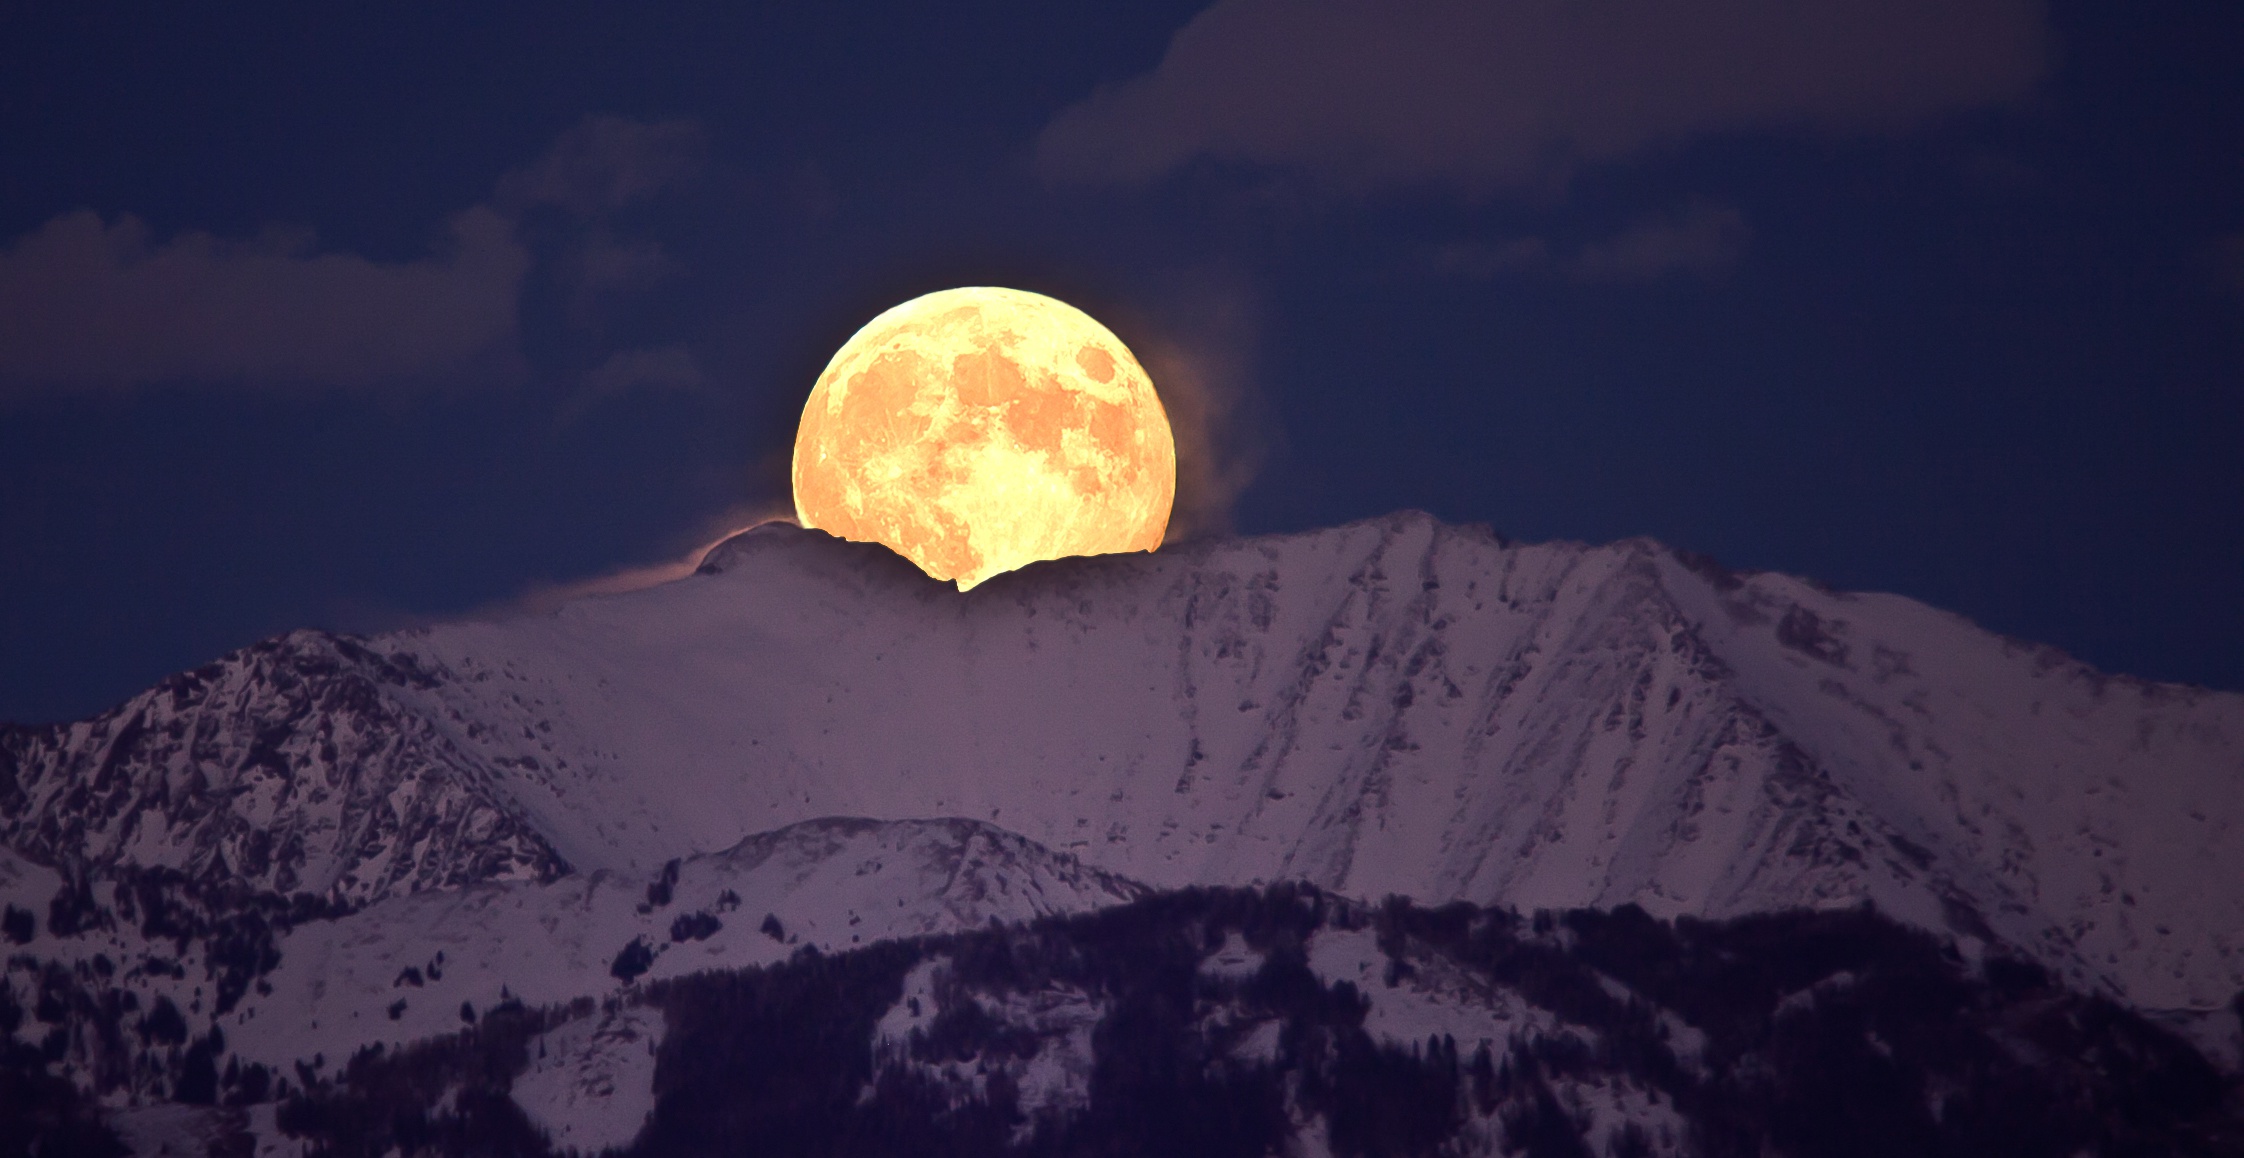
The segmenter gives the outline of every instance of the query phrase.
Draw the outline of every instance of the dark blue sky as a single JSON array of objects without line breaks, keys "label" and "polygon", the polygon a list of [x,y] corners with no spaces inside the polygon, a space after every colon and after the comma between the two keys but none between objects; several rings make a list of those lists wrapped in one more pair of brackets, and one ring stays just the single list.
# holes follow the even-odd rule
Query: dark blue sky
[{"label": "dark blue sky", "polygon": [[1298,530],[1414,506],[1526,539],[1652,536],[1726,561],[1909,595],[2125,673],[2244,689],[2244,8],[2226,0],[2127,5],[1991,0],[1713,0],[1701,5],[1226,0],[1221,4],[897,6],[522,6],[226,5],[223,13],[78,5],[12,6],[0,23],[0,720],[71,719],[259,636],[305,625],[364,631],[483,608],[680,554],[740,518],[781,507],[794,418],[822,362],[861,321],[911,294],[954,284],[1015,284],[1079,303],[1137,347],[1196,440],[1186,514],[1200,528]]}]

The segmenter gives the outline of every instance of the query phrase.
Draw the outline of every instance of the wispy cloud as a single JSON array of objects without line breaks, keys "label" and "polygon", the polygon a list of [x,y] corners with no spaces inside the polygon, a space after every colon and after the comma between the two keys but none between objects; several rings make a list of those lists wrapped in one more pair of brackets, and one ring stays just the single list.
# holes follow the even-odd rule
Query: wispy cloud
[{"label": "wispy cloud", "polygon": [[514,210],[536,205],[554,205],[584,217],[598,216],[652,196],[691,178],[700,167],[704,143],[699,128],[689,120],[645,123],[618,116],[591,116],[565,132],[539,160],[503,178],[497,191],[500,204]]},{"label": "wispy cloud", "polygon": [[2044,74],[2051,40],[2042,0],[1511,0],[1220,0],[1178,32],[1153,72],[1099,90],[1055,117],[1038,140],[1038,161],[1052,177],[1143,183],[1200,158],[1290,168],[1346,191],[1443,184],[1471,194],[1560,185],[1577,165],[1614,161],[1705,134],[1757,129],[1878,130],[1911,125],[1940,114],[2020,97]]},{"label": "wispy cloud", "polygon": [[1254,371],[1260,316],[1257,296],[1245,278],[1222,270],[1202,269],[1172,273],[1164,282],[1159,314],[1116,318],[1161,398],[1177,446],[1177,493],[1165,541],[1172,543],[1232,531],[1235,502],[1260,472],[1273,434],[1264,419]]},{"label": "wispy cloud", "polygon": [[1566,274],[1576,280],[1587,282],[1646,282],[1672,275],[1709,276],[1723,272],[1736,263],[1751,236],[1741,212],[1733,207],[1701,203],[1673,217],[1644,220],[1617,235],[1586,245],[1564,264]]},{"label": "wispy cloud", "polygon": [[1673,277],[1711,278],[1723,274],[1740,260],[1752,236],[1742,212],[1732,206],[1702,202],[1672,214],[1648,217],[1615,234],[1563,251],[1545,238],[1533,236],[1456,242],[1432,251],[1430,264],[1438,272],[1477,280],[1516,274],[1556,276],[1583,283],[1645,283]]},{"label": "wispy cloud", "polygon": [[2211,247],[2212,265],[2216,281],[2225,288],[2244,292],[2244,230],[2216,238]]},{"label": "wispy cloud", "polygon": [[564,405],[555,420],[562,425],[578,420],[605,401],[643,392],[682,394],[715,398],[715,393],[697,359],[682,345],[626,350],[615,353],[583,375],[581,386]]},{"label": "wispy cloud", "polygon": [[791,504],[767,503],[733,507],[703,522],[700,530],[691,537],[691,546],[662,561],[625,567],[593,576],[563,582],[534,584],[516,597],[472,612],[471,617],[503,618],[524,614],[545,614],[575,599],[627,593],[679,580],[693,574],[709,551],[723,541],[753,527],[774,522],[794,523],[795,517]]},{"label": "wispy cloud", "polygon": [[616,300],[650,289],[680,273],[685,266],[654,239],[621,235],[616,225],[620,211],[690,185],[701,171],[706,144],[698,124],[683,120],[648,123],[610,115],[589,117],[564,132],[539,159],[504,176],[499,183],[494,204],[529,219],[545,215],[537,231],[555,283],[565,291],[566,317],[578,329],[601,331]]},{"label": "wispy cloud", "polygon": [[1548,270],[1552,264],[1551,246],[1541,237],[1523,236],[1489,240],[1463,240],[1443,245],[1433,251],[1430,263],[1437,272],[1477,280],[1508,274]]},{"label": "wispy cloud", "polygon": [[593,391],[604,394],[618,394],[640,389],[683,391],[698,390],[706,385],[706,378],[692,354],[681,346],[667,346],[658,348],[623,351],[615,354],[586,374],[585,385]]}]

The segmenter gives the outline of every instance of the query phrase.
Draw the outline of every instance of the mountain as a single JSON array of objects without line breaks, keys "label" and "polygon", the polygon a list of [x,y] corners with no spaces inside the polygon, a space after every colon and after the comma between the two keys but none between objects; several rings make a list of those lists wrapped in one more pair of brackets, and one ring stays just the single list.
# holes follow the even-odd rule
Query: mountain
[{"label": "mountain", "polygon": [[300,632],[175,679],[91,722],[0,737],[1,836],[34,859],[160,866],[358,905],[436,885],[553,878],[566,868],[645,877],[670,859],[717,852],[754,833],[824,816],[974,817],[1153,888],[1300,879],[1347,895],[1556,908],[1640,905],[1657,916],[1720,916],[1867,901],[1913,925],[2032,954],[2073,983],[2143,1008],[2214,1017],[2244,983],[2244,811],[2244,696],[2117,678],[1896,596],[1846,594],[1777,574],[1736,574],[1650,542],[1525,545],[1409,513],[1329,530],[1035,565],[961,595],[881,549],[772,525],[727,540],[686,580],[531,615],[350,640]]}]

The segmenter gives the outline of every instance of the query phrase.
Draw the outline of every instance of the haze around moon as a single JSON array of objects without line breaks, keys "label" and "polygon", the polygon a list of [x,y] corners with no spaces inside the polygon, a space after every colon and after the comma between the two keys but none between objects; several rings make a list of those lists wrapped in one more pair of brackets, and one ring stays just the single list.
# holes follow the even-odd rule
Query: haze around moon
[{"label": "haze around moon", "polygon": [[821,374],[805,406],[793,453],[793,492],[799,522],[843,538],[885,544],[938,580],[954,580],[962,591],[1027,563],[1070,556],[1154,550],[1162,541],[1176,495],[1176,448],[1167,416],[1142,365],[1117,337],[1082,311],[1045,295],[996,287],[964,287],[923,295],[882,312],[847,341]]}]

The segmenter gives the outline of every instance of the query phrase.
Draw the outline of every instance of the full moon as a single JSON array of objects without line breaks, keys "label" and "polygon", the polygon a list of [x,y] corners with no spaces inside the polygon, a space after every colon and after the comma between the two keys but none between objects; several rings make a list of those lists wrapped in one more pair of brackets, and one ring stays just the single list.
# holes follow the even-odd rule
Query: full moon
[{"label": "full moon", "polygon": [[1147,374],[1118,338],[1083,312],[1047,296],[1006,288],[968,287],[930,293],[893,307],[863,326],[832,358],[807,399],[791,465],[794,500],[800,523],[851,540],[885,544],[938,580],[955,580],[961,591],[1027,563],[1067,556],[1154,550],[1163,538],[1175,496],[1175,446],[1167,417]]}]

